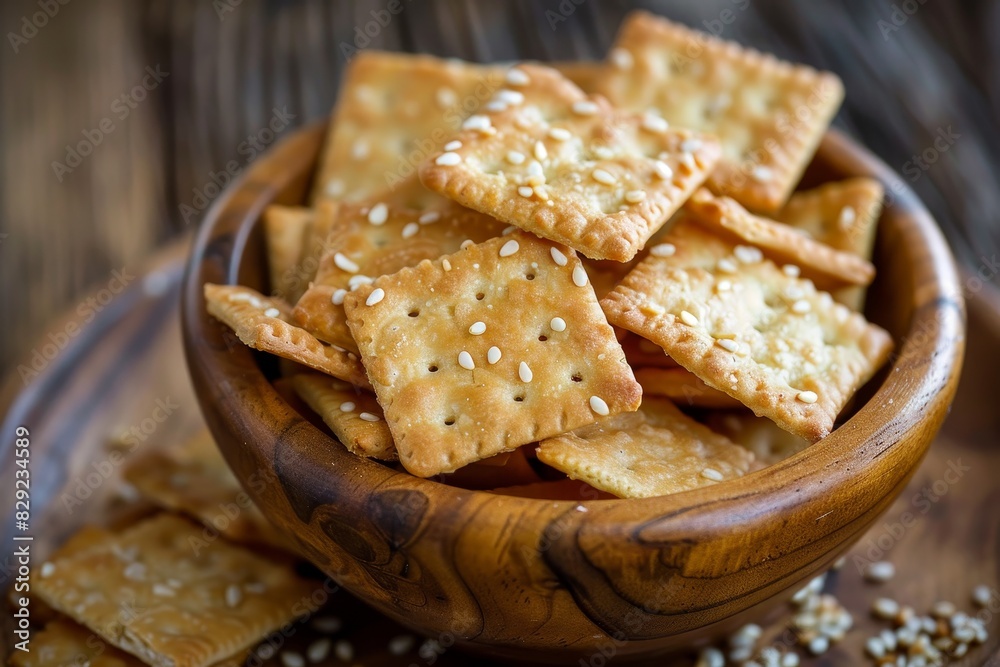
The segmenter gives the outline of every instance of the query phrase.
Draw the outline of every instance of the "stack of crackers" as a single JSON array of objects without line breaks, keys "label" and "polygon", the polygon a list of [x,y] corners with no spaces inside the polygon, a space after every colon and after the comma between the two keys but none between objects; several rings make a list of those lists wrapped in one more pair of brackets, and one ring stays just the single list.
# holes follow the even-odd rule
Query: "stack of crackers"
[{"label": "stack of crackers", "polygon": [[482,65],[428,57],[363,51],[348,65],[309,207],[271,206],[264,214],[271,284],[268,296],[243,286],[205,285],[206,308],[250,347],[288,359],[289,383],[347,449],[418,475],[459,483],[468,470],[478,486],[546,498],[565,493],[628,498],[661,495],[730,480],[796,452],[829,434],[854,393],[885,363],[893,346],[889,335],[862,315],[865,288],[876,275],[870,256],[883,193],[880,183],[860,177],[797,192],[796,188],[844,94],[837,77],[716,39],[643,12],[628,16],[605,63]]}]

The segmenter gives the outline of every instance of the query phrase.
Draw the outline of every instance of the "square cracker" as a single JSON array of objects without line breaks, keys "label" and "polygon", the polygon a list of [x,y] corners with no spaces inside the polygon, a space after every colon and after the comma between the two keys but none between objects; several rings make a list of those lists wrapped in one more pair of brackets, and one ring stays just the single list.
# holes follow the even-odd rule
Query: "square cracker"
[{"label": "square cracker", "polygon": [[354,454],[389,461],[398,460],[398,456],[381,407],[374,396],[350,385],[319,374],[301,374],[291,377],[296,392],[324,421],[343,445]]},{"label": "square cracker", "polygon": [[[866,260],[871,258],[877,224],[882,208],[884,189],[879,181],[863,176],[840,181],[830,182],[813,189],[794,193],[783,208],[774,216],[775,220],[785,223],[815,239],[838,250],[854,254]],[[860,287],[838,289],[832,293],[836,300],[860,311],[864,305],[865,290]]]},{"label": "square cracker", "polygon": [[786,225],[752,214],[731,198],[713,196],[707,189],[699,189],[685,205],[685,211],[700,224],[707,226],[722,235],[734,238],[758,248],[775,261],[784,264],[792,265],[788,270],[799,273],[825,289],[847,285],[868,285],[875,277],[875,268],[869,261],[855,254],[838,250],[805,235]]},{"label": "square cracker", "polygon": [[465,117],[472,113],[503,85],[503,69],[428,56],[364,50],[353,59],[345,70],[322,156],[313,194],[313,203],[326,197],[351,202],[362,201],[387,189],[393,189],[399,181],[414,173],[418,163],[441,147],[458,128]]},{"label": "square cracker", "polygon": [[263,223],[271,292],[272,296],[293,303],[301,296],[305,283],[300,280],[299,271],[306,250],[313,222],[314,210],[303,207],[276,205],[267,206],[263,214]]},{"label": "square cracker", "polygon": [[207,309],[210,314],[233,330],[242,342],[252,348],[288,359],[362,387],[370,387],[364,369],[354,353],[332,346],[325,345],[304,329],[290,324],[291,316],[289,307],[279,300],[271,299],[249,288],[235,285],[218,285],[207,283],[204,287]]},{"label": "square cracker", "polygon": [[[349,290],[376,277],[393,273],[426,259],[433,259],[458,251],[465,240],[479,242],[501,235],[505,225],[488,216],[465,208],[435,194],[436,206],[429,209],[415,208],[396,203],[407,199],[392,195],[383,200],[374,199],[362,204],[342,204],[336,220],[325,240],[325,249],[313,283],[297,304],[292,314],[295,323],[325,342],[356,352],[357,346],[347,327],[342,304],[343,291],[336,297],[338,290]],[[374,214],[384,210],[384,219]],[[411,181],[422,188],[415,176]]]},{"label": "square cracker", "polygon": [[640,401],[640,389],[603,314],[578,258],[571,250],[517,230],[509,235],[471,246],[452,255],[386,276],[349,294],[345,301],[348,321],[393,436],[402,464],[413,474],[424,477],[454,470],[464,465],[594,421],[600,414],[634,410]]},{"label": "square cracker", "polygon": [[623,498],[652,497],[688,490],[740,477],[750,469],[754,457],[750,452],[685,415],[668,400],[644,397],[638,412],[613,416],[577,430],[542,441],[537,449],[538,459],[565,473],[572,479],[581,480],[596,488]]},{"label": "square cracker", "polygon": [[736,257],[737,245],[691,221],[683,221],[664,237],[676,250],[668,257],[648,256],[601,304],[610,321],[660,345],[671,357],[709,385],[736,398],[759,415],[765,415],[787,430],[814,441],[827,435],[844,405],[887,359],[893,345],[888,333],[816,289],[811,281],[790,276],[767,258]]},{"label": "square cracker", "polygon": [[132,527],[98,548],[53,563],[51,573],[35,582],[37,592],[48,603],[100,635],[106,641],[156,667],[203,667],[217,662],[252,646],[258,639],[309,611],[313,586],[285,566],[276,565],[244,549],[219,540],[206,544],[202,527],[173,515],[160,515]]},{"label": "square cracker", "polygon": [[[147,451],[130,461],[124,471],[124,477],[143,496],[163,508],[183,513],[220,532],[232,541],[248,544],[261,544],[288,550],[292,545],[267,519],[252,501],[233,474],[208,430],[205,429],[179,446]],[[240,511],[235,516],[231,510],[234,506]]]},{"label": "square cracker", "polygon": [[[139,659],[112,646],[108,645],[90,630],[64,617],[59,617],[48,624],[40,631],[32,636],[30,652],[14,651],[10,659],[10,664],[16,667],[144,667],[145,663]],[[245,656],[241,655],[216,663],[216,667],[237,667],[243,663]]]},{"label": "square cracker", "polygon": [[639,10],[627,16],[618,33],[613,52],[630,54],[617,60],[629,66],[610,67],[596,90],[621,108],[637,111],[657,110],[669,123],[714,135],[722,142],[723,158],[709,180],[710,187],[755,210],[774,211],[781,207],[798,181],[844,96],[843,84],[834,74],[788,63],[728,41],[724,41]]},{"label": "square cracker", "polygon": [[432,156],[420,166],[420,179],[428,187],[463,204],[538,235],[568,245],[590,258],[628,261],[710,173],[721,153],[716,140],[685,130],[674,130],[649,124],[642,116],[617,110],[599,96],[589,97],[552,68],[521,64],[513,70],[525,77],[526,83],[499,91],[481,115],[470,118],[453,140],[460,146]]},{"label": "square cracker", "polygon": [[683,367],[676,366],[671,368],[661,367],[633,368],[636,379],[642,387],[644,396],[658,396],[667,398],[681,405],[714,408],[733,408],[743,406],[739,401],[724,393],[707,385],[698,377]]}]

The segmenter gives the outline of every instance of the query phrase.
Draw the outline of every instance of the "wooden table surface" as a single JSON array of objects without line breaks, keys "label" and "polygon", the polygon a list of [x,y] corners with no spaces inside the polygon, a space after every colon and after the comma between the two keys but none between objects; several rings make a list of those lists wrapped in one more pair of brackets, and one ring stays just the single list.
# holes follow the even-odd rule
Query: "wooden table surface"
[{"label": "wooden table surface", "polygon": [[[103,303],[85,303],[94,287],[114,290],[117,271],[128,279],[152,250],[196,224],[200,194],[214,192],[212,178],[229,160],[248,161],[240,143],[264,126],[277,108],[292,113],[291,128],[328,114],[345,60],[342,48],[387,0],[341,2],[261,0],[6,0],[0,4],[0,26],[7,42],[0,50],[0,285],[0,310],[6,321],[0,332],[0,370],[49,363],[34,356],[40,339],[63,339],[51,318],[67,309],[78,309],[77,325],[86,326]],[[836,71],[845,81],[848,98],[836,122],[897,169],[928,204],[965,264],[995,282],[1000,231],[1000,139],[996,125],[1000,109],[1000,41],[1000,3],[990,0],[878,0],[854,3],[779,0],[623,1],[587,0],[436,0],[407,2],[403,11],[373,38],[368,48],[402,49],[480,60],[601,58],[624,14],[636,5],[785,57]],[[74,159],[66,148],[80,145],[90,154]]]}]

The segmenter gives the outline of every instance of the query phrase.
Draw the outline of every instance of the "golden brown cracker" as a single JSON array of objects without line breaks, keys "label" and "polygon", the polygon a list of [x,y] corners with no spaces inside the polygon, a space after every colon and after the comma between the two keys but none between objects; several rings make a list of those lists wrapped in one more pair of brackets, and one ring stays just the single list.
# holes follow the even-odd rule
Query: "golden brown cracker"
[{"label": "golden brown cracker", "polygon": [[321,159],[312,200],[331,198],[347,202],[358,202],[395,187],[415,172],[417,166],[424,158],[438,150],[459,127],[463,119],[484,104],[503,84],[503,69],[428,56],[365,50],[355,56],[346,68]]},{"label": "golden brown cracker", "polygon": [[893,345],[889,334],[816,289],[811,282],[788,274],[768,259],[737,252],[737,245],[694,222],[683,221],[664,237],[676,250],[668,257],[647,256],[601,304],[610,321],[661,345],[670,356],[710,386],[736,398],[759,415],[767,416],[787,430],[814,441],[830,433],[839,412],[857,389],[864,384],[887,359]]},{"label": "golden brown cracker", "polygon": [[156,667],[198,667],[213,664],[246,649],[263,636],[311,610],[312,585],[294,574],[286,565],[276,565],[244,549],[218,540],[206,544],[202,527],[173,515],[160,515],[132,527],[100,547],[53,563],[53,568],[35,583],[37,592],[47,603],[97,633],[106,641]]},{"label": "golden brown cracker", "polygon": [[296,392],[326,423],[340,442],[350,451],[357,455],[389,461],[397,460],[398,456],[381,408],[374,395],[345,383],[320,374],[303,374],[293,376],[292,382]]},{"label": "golden brown cracker", "polygon": [[875,268],[869,261],[855,254],[838,250],[800,233],[788,226],[750,213],[731,198],[714,196],[707,190],[701,189],[692,196],[684,207],[694,220],[721,234],[736,238],[750,246],[752,252],[757,248],[778,263],[789,267],[785,270],[808,278],[821,287],[828,288],[846,285],[868,285],[875,276]]},{"label": "golden brown cracker", "polygon": [[600,309],[581,263],[573,251],[518,230],[432,262],[428,261],[365,285],[345,298],[347,318],[387,420],[404,468],[423,477],[454,470],[466,464],[594,421],[599,416],[635,409],[641,392]]},{"label": "golden brown cracker", "polygon": [[230,328],[242,342],[252,348],[288,359],[362,387],[370,387],[362,365],[353,352],[325,345],[304,329],[290,324],[291,316],[289,307],[280,301],[266,297],[249,288],[235,285],[215,285],[208,282],[204,287],[204,291],[208,312]]},{"label": "golden brown cracker", "polygon": [[740,477],[749,470],[754,457],[750,452],[681,413],[670,401],[646,396],[637,412],[618,415],[568,433],[544,440],[538,446],[538,456],[540,460],[576,479],[621,498],[651,497],[684,491]]},{"label": "golden brown cracker", "polygon": [[684,368],[678,366],[671,368],[658,367],[642,368],[633,366],[635,377],[642,387],[644,396],[658,396],[668,398],[680,405],[696,407],[721,408],[741,407],[742,405],[738,400],[705,384],[700,378]]},{"label": "golden brown cracker", "polygon": [[263,223],[271,291],[271,295],[294,304],[301,295],[302,283],[298,280],[297,269],[302,263],[313,221],[314,211],[310,208],[276,205],[270,205],[263,212]]},{"label": "golden brown cracker", "polygon": [[609,67],[595,89],[621,108],[641,112],[656,111],[671,124],[714,135],[722,142],[723,157],[709,181],[714,191],[730,196],[753,210],[777,211],[788,198],[844,97],[843,85],[836,75],[783,61],[688,28],[643,11],[632,12],[621,25],[612,53],[620,66]]},{"label": "golden brown cracker", "polygon": [[526,78],[526,84],[500,90],[482,114],[470,117],[451,141],[420,166],[420,178],[427,187],[478,211],[573,248],[592,259],[630,260],[708,175],[718,159],[720,148],[714,139],[685,130],[672,130],[649,122],[640,115],[619,111],[599,96],[589,97],[555,70],[537,65],[520,65],[513,69]]}]

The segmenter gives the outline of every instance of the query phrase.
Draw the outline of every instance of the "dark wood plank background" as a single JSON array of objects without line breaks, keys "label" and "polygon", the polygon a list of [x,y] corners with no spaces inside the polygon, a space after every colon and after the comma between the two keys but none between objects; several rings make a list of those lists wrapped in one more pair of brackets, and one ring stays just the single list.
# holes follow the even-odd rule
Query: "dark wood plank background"
[{"label": "dark wood plank background", "polygon": [[[69,308],[81,328],[101,305],[81,301],[94,287],[115,289],[113,270],[133,275],[152,249],[192,228],[198,219],[187,208],[205,204],[194,192],[213,194],[212,174],[234,160],[244,166],[251,151],[241,142],[267,125],[276,108],[294,115],[292,127],[325,116],[333,104],[344,59],[341,47],[389,1],[323,2],[304,0],[60,0],[3,0],[0,21],[5,43],[0,48],[0,314],[0,371],[29,364],[40,345],[67,332],[51,318]],[[847,101],[836,122],[899,170],[924,199],[948,235],[961,261],[993,280],[1000,232],[1000,139],[997,127],[1000,87],[1000,4],[989,0],[887,0],[848,2],[812,0],[665,0],[661,2],[402,0],[404,10],[373,38],[369,48],[403,49],[478,60],[599,58],[605,52],[624,13],[638,5],[695,26],[719,30],[724,37],[837,72],[846,82]],[[84,131],[101,140],[73,171],[57,174],[53,162],[67,163],[67,147],[85,139]],[[165,77],[130,105],[122,99],[157,65]],[[917,164],[913,156],[926,152],[927,162]]]}]

